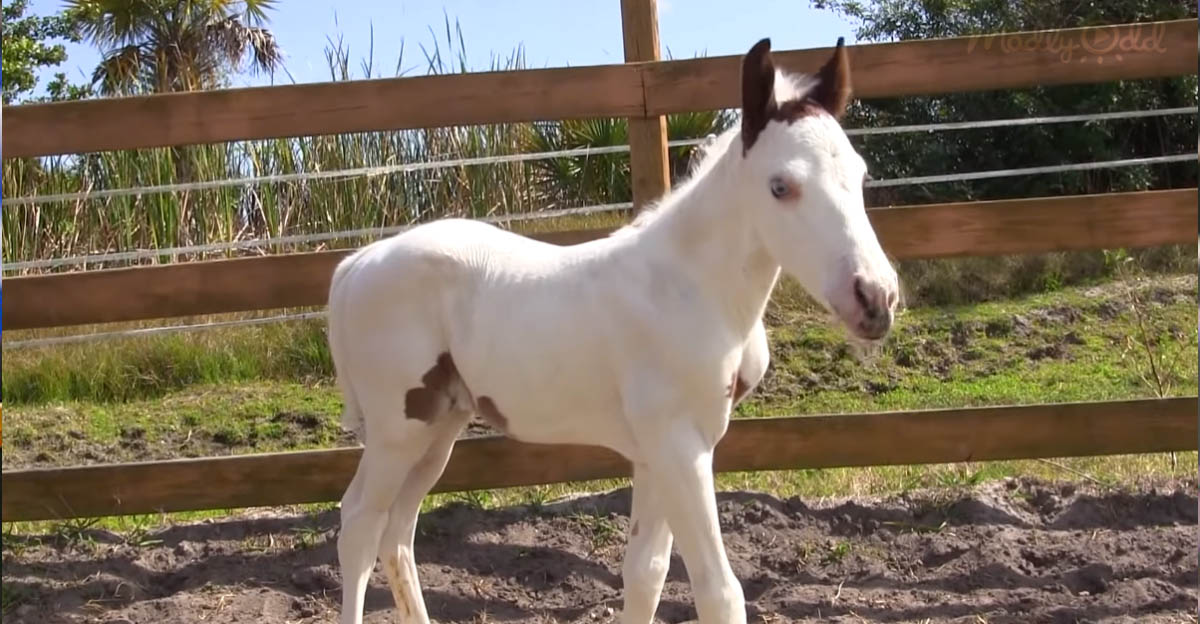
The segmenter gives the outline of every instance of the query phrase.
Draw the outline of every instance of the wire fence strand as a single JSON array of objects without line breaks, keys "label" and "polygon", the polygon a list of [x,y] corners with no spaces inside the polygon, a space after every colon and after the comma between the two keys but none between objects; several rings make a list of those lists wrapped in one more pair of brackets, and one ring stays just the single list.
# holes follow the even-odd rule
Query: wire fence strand
[{"label": "wire fence strand", "polygon": [[[236,250],[246,250],[290,244],[302,244],[342,239],[381,237],[394,235],[412,228],[415,224],[368,228],[225,242],[197,245],[92,254],[61,258],[17,262],[3,265],[3,272],[13,271],[149,259],[172,256],[209,253]],[[496,224],[506,224],[528,222],[571,216],[583,216],[632,209],[632,202],[623,202],[492,217],[482,217],[475,220]]]},{"label": "wire fence strand", "polygon": [[[21,261],[2,265],[4,272],[148,259],[178,255],[199,254],[233,250],[246,250],[288,244],[302,244],[348,238],[364,238],[390,236],[415,226],[408,225],[316,233],[178,247],[95,254],[37,260]],[[1197,159],[1197,154],[1176,154],[1172,155],[1019,168],[908,177],[867,181],[865,187],[872,188],[955,182],[1008,177],[1180,162]],[[494,217],[484,217],[477,220],[493,223],[511,223],[542,220],[561,217],[595,214],[631,209],[633,204],[626,202]]]},{"label": "wire fence strand", "polygon": [[[1,206],[19,206],[165,193],[194,191],[310,180],[326,180],[387,175],[461,167],[520,162],[558,158],[580,157],[629,152],[629,145],[618,145],[564,150],[464,158],[320,171],[303,172],[113,189],[108,189],[0,199]],[[896,126],[881,128],[853,128],[846,131],[848,136],[865,136],[1017,126],[1057,123],[1096,121],[1198,113],[1198,107],[1178,107],[1165,109],[1124,111],[1056,116],[1051,116]],[[703,143],[706,138],[669,141],[668,147],[694,146]]]}]

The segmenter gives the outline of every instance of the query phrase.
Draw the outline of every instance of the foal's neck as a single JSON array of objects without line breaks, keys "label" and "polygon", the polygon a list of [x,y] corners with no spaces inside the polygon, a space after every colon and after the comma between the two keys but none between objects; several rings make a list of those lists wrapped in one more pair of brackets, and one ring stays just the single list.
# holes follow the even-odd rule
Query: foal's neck
[{"label": "foal's neck", "polygon": [[649,251],[660,261],[672,263],[691,277],[705,297],[719,305],[731,329],[747,337],[763,314],[781,268],[767,253],[755,232],[738,193],[741,182],[737,177],[741,154],[739,149],[727,149],[712,156],[718,160],[696,178],[684,183],[666,199],[660,215],[650,221],[642,232]]}]

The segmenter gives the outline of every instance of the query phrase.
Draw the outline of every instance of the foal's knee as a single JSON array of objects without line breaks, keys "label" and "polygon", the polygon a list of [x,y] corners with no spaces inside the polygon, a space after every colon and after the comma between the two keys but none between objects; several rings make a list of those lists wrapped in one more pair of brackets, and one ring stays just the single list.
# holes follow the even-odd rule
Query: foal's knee
[{"label": "foal's knee", "polygon": [[669,553],[665,554],[654,554],[647,556],[628,556],[624,562],[622,571],[625,588],[648,589],[661,586],[664,581],[669,569]]},{"label": "foal's knee", "polygon": [[386,511],[380,511],[354,504],[343,506],[341,510],[341,523],[337,541],[338,556],[344,559],[349,556],[354,557],[366,557],[367,553],[374,555],[378,545],[379,533],[386,519]]}]

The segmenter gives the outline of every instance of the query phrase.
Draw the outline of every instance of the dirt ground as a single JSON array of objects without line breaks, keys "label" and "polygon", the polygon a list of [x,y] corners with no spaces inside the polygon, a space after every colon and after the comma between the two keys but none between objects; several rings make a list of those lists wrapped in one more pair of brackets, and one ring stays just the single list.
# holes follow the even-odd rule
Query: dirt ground
[{"label": "dirt ground", "polygon": [[[805,501],[748,493],[725,493],[720,496],[721,521],[734,569],[743,585],[752,622],[1158,623],[1197,622],[1197,482],[1160,482],[1122,490],[1008,479],[964,490],[917,492],[876,500]],[[203,622],[307,623],[336,621],[340,579],[336,563],[337,513],[282,517],[259,511],[237,519],[172,527],[134,540],[101,531],[39,540],[7,536],[2,563],[7,602],[17,601],[3,620],[27,623],[93,622],[169,624]],[[456,503],[421,517],[416,554],[432,618],[441,622],[616,622],[621,593],[620,564],[628,525],[629,489],[533,507],[487,510]],[[658,614],[663,622],[680,622],[695,618],[682,560],[675,556]],[[368,623],[393,622],[390,594],[378,570],[368,593]]]}]

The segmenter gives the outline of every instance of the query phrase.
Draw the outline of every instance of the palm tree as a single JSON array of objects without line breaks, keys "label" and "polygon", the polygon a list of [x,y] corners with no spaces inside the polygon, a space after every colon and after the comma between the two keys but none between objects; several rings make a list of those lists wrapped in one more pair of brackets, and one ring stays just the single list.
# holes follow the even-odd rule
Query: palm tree
[{"label": "palm tree", "polygon": [[251,71],[272,73],[282,65],[282,52],[271,32],[263,27],[274,0],[67,0],[67,13],[82,36],[104,52],[104,57],[93,73],[93,83],[105,95],[175,92],[216,88],[227,84],[229,75],[241,71],[248,54]]},{"label": "palm tree", "polygon": [[[227,86],[232,75],[241,71],[248,56],[251,71],[272,73],[282,66],[282,52],[271,32],[262,27],[275,0],[68,0],[64,15],[82,37],[100,49],[104,56],[93,72],[92,83],[100,94],[112,96],[203,90]],[[220,152],[220,147],[190,146],[172,146],[168,150],[175,182],[196,180],[197,161],[202,159],[202,152]]]},{"label": "palm tree", "polygon": [[[587,205],[630,201],[632,196],[628,153],[611,153],[537,160],[532,162],[535,180],[539,182],[547,199],[554,205]],[[626,145],[628,141],[626,119],[600,118],[536,123],[522,139],[524,151],[541,152]],[[722,132],[733,124],[736,118],[729,110],[684,113],[667,116],[667,136],[669,140],[695,139]],[[686,174],[695,146],[669,147],[668,154],[672,181]]]}]

